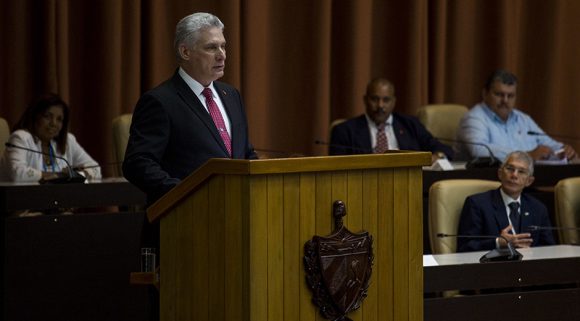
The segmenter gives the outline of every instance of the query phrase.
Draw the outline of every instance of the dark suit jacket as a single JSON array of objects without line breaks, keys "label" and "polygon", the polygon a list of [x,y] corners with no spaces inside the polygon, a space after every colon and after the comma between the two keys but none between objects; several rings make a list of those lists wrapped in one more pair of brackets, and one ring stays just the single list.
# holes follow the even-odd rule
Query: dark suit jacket
[{"label": "dark suit jacket", "polygon": [[[148,204],[152,203],[175,186],[184,178],[190,174],[211,158],[229,158],[226,148],[208,112],[177,72],[171,78],[142,96],[135,107],[123,168],[124,176],[147,194]],[[247,120],[241,96],[236,89],[224,83],[214,82],[217,93],[222,101],[230,121],[231,127],[232,158],[239,159],[257,158],[248,138]]]},{"label": "dark suit jacket", "polygon": [[[366,116],[364,114],[348,120],[336,126],[332,129],[329,150],[329,155],[369,154],[373,152],[371,142],[371,137]],[[440,142],[430,134],[424,126],[419,122],[417,118],[396,113],[393,112],[393,129],[401,150],[410,150],[435,152],[440,151],[445,153],[450,160],[453,156],[453,150],[448,146]]]},{"label": "dark suit jacket", "polygon": [[[459,223],[458,234],[463,235],[469,235],[500,236],[501,230],[509,225],[509,223],[504,203],[498,187],[497,189],[469,196],[466,200],[463,207]],[[516,229],[516,233],[528,232],[528,227],[532,225],[541,226],[551,226],[547,210],[545,205],[531,196],[522,193],[520,201],[521,201],[520,213],[521,229]],[[457,252],[491,250],[496,247],[495,239],[479,239],[457,238]],[[549,245],[555,244],[551,230],[531,231],[533,241],[532,246]]]}]

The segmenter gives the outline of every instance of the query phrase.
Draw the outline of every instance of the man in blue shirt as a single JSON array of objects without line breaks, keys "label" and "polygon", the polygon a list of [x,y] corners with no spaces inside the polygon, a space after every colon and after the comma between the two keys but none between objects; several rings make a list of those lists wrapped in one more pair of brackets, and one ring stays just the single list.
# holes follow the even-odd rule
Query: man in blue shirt
[{"label": "man in blue shirt", "polygon": [[517,150],[524,150],[535,160],[560,159],[565,158],[569,161],[577,161],[577,154],[571,146],[556,141],[549,137],[534,121],[530,116],[515,108],[517,85],[517,77],[506,70],[497,70],[488,78],[482,92],[483,102],[476,104],[460,121],[457,140],[475,144],[460,144],[456,147],[462,155],[474,158],[490,156],[488,151],[482,144],[487,145],[496,157],[503,161],[510,152]]}]

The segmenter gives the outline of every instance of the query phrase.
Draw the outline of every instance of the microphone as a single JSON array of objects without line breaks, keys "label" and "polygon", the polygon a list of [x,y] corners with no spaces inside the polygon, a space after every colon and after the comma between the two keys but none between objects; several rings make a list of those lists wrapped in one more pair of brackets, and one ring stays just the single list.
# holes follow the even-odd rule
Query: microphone
[{"label": "microphone", "polygon": [[580,227],[559,227],[545,226],[541,226],[531,225],[527,227],[529,231],[549,230],[571,230],[580,231]]},{"label": "microphone", "polygon": [[570,140],[580,140],[580,138],[578,137],[568,136],[564,135],[554,134],[549,135],[543,132],[529,131],[527,133],[528,135],[537,136],[543,136],[560,138]]},{"label": "microphone", "polygon": [[488,157],[476,157],[468,162],[466,165],[467,169],[477,168],[494,167],[498,167],[501,165],[501,161],[494,155],[491,149],[487,144],[471,142],[442,138],[434,137],[438,140],[470,145],[483,146],[488,152],[490,156]]},{"label": "microphone", "polygon": [[505,240],[507,244],[507,248],[494,249],[484,255],[479,259],[480,263],[496,262],[511,261],[521,261],[523,257],[521,253],[514,249],[512,244],[504,237],[500,235],[499,236],[483,235],[468,235],[452,234],[438,233],[436,237],[443,238],[447,237],[466,238],[493,239],[496,239],[497,237],[501,238]]},{"label": "microphone", "polygon": [[[570,227],[550,226],[541,226],[531,225],[526,229],[529,231],[539,231],[543,230],[560,231],[580,231],[580,227]],[[574,245],[579,245],[579,243],[569,243],[567,244]]]},{"label": "microphone", "polygon": [[5,146],[11,148],[15,148],[39,154],[51,156],[58,159],[63,160],[66,164],[68,168],[68,175],[64,176],[60,173],[55,173],[58,177],[51,179],[42,179],[38,182],[42,184],[49,183],[53,184],[70,183],[82,183],[87,179],[81,175],[73,169],[68,161],[64,158],[59,156],[53,155],[43,152],[12,144],[6,141]]},{"label": "microphone", "polygon": [[325,145],[329,147],[332,147],[344,149],[349,149],[355,151],[356,151],[367,154],[372,154],[373,152],[374,151],[364,148],[350,146],[338,144],[334,144],[327,142],[319,140],[315,140],[314,143],[318,145]]}]

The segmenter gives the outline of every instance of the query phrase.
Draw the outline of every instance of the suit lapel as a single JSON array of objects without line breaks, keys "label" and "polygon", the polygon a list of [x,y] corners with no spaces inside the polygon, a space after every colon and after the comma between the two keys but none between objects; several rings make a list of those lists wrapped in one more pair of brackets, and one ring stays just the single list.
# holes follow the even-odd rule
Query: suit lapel
[{"label": "suit lapel", "polygon": [[508,226],[509,222],[507,218],[507,214],[503,200],[501,196],[499,188],[494,190],[492,194],[492,205],[494,212],[495,218],[499,228],[501,230]]},{"label": "suit lapel", "polygon": [[214,82],[214,86],[216,90],[218,95],[220,98],[223,104],[227,114],[228,118],[232,117],[231,111],[231,107],[233,103],[231,99],[232,95],[225,90],[227,89],[223,87],[220,83],[216,82]]},{"label": "suit lapel", "polygon": [[392,123],[393,131],[400,149],[404,149],[405,148],[400,146],[406,146],[406,139],[408,135],[405,135],[405,132],[400,123],[397,119],[393,113],[393,118]]},{"label": "suit lapel", "polygon": [[355,138],[355,147],[362,149],[358,151],[352,151],[356,154],[360,154],[365,152],[368,153],[373,153],[371,138],[368,121],[365,115],[361,115],[357,120],[357,124],[355,127],[354,140]]},{"label": "suit lapel", "polygon": [[[221,101],[223,105],[230,123],[230,135],[232,154],[232,158],[237,149],[235,146],[237,134],[237,127],[235,119],[236,118],[233,112],[233,107],[235,103],[233,99],[234,95],[228,92],[227,88],[223,87],[220,83],[214,81],[214,86]],[[223,146],[225,150],[225,145],[222,143]],[[220,139],[221,142],[221,136]]]},{"label": "suit lapel", "polygon": [[531,211],[529,207],[529,203],[526,198],[522,193],[522,195],[520,199],[521,204],[520,213],[520,217],[521,227],[522,231],[518,231],[518,233],[526,232],[528,226],[533,225],[533,217],[530,215]]},{"label": "suit lapel", "polygon": [[411,135],[408,134],[406,128],[402,126],[402,123],[400,119],[393,112],[393,122],[392,124],[395,137],[396,137],[399,149],[409,149],[409,146],[412,146],[413,144],[411,141]]},{"label": "suit lapel", "polygon": [[226,154],[228,154],[227,150],[219,133],[211,117],[199,99],[187,84],[176,71],[172,80],[175,85],[176,91],[177,89],[177,94],[181,97],[183,101],[192,111],[204,124],[216,142]]}]

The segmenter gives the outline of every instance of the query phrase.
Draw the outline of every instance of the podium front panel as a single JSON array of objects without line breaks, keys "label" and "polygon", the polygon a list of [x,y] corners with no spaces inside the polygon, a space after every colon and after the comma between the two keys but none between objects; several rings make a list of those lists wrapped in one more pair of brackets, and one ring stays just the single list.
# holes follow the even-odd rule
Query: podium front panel
[{"label": "podium front panel", "polygon": [[418,166],[389,168],[247,175],[214,175],[171,210],[161,221],[161,320],[231,320],[264,321],[297,320],[306,321],[323,320],[316,306],[311,303],[312,294],[307,286],[303,264],[304,244],[315,235],[325,236],[331,234],[333,229],[332,207],[335,200],[344,200],[347,212],[343,225],[353,232],[368,231],[373,237],[374,263],[368,295],[360,309],[347,315],[353,320],[423,320],[422,231],[422,215],[421,170]]}]

